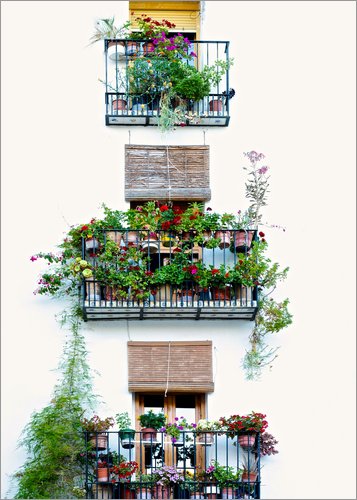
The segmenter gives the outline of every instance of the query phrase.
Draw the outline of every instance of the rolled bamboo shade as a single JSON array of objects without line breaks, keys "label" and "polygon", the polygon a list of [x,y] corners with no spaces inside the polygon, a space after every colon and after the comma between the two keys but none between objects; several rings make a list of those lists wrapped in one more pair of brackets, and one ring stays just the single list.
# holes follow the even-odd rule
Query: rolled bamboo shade
[{"label": "rolled bamboo shade", "polygon": [[212,341],[166,341],[164,342],[128,342],[128,388],[130,392],[166,392],[182,392],[205,393],[214,391],[212,363]]},{"label": "rolled bamboo shade", "polygon": [[125,201],[138,200],[147,200],[151,199],[166,200],[207,201],[212,197],[209,182],[209,146],[167,146],[145,145],[125,145]]}]

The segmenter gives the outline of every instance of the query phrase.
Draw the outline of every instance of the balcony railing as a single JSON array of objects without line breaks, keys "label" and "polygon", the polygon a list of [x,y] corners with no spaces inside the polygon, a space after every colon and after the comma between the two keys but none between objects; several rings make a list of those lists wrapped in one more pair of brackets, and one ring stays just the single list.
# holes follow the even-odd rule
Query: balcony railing
[{"label": "balcony railing", "polygon": [[[153,90],[146,90],[140,93],[134,91],[138,86],[138,79],[135,87],[129,77],[128,68],[139,58],[149,61],[153,54],[147,49],[150,40],[106,39],[105,44],[105,93],[105,115],[106,125],[157,125],[160,114],[160,100],[161,90],[153,85]],[[198,126],[228,126],[230,117],[229,110],[229,99],[232,95],[232,91],[229,87],[229,69],[227,69],[220,82],[211,86],[210,93],[200,100],[187,99],[179,104],[184,107],[181,125]],[[217,61],[229,62],[229,41],[192,41],[190,49],[198,56],[186,63],[200,70],[206,65],[211,66]],[[151,77],[154,83],[158,72]],[[170,74],[166,79],[170,82]]]},{"label": "balcony railing", "polygon": [[[260,433],[249,436],[236,433],[230,435],[226,432],[203,432],[183,431],[179,440],[173,444],[169,437],[160,432],[150,433],[148,437],[142,432],[134,432],[123,435],[121,431],[89,434],[85,435],[87,452],[85,456],[85,485],[88,498],[120,498],[157,499],[166,498],[184,499],[193,498],[206,499],[224,498],[229,499],[260,498]],[[167,488],[158,484],[155,472],[164,466],[174,467],[180,477],[179,482]],[[231,474],[224,481],[218,481],[213,472],[218,467]],[[125,475],[130,468],[134,473]],[[116,470],[120,460],[123,464]]]},{"label": "balcony railing", "polygon": [[[241,231],[225,229],[207,236],[206,240],[198,239],[194,231],[169,236],[166,231],[157,231],[148,235],[144,230],[121,230],[103,231],[91,240],[82,239],[82,256],[93,268],[93,277],[83,280],[82,291],[82,306],[85,320],[150,319],[254,319],[258,308],[258,289],[256,285],[245,286],[231,276],[232,270],[248,256],[252,242],[257,238],[256,230]],[[205,273],[207,281],[201,278]]]}]

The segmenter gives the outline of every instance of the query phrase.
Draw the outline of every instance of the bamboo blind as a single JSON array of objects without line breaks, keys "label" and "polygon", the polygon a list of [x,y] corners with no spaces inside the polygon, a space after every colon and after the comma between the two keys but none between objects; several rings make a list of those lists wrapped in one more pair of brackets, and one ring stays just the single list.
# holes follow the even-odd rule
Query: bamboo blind
[{"label": "bamboo blind", "polygon": [[211,191],[209,185],[209,146],[171,146],[125,145],[125,201],[154,199],[163,200],[209,201],[211,197]]},{"label": "bamboo blind", "polygon": [[189,392],[200,393],[213,392],[214,388],[212,369],[212,341],[167,341],[165,342],[128,342],[128,388],[130,392],[166,392]]}]

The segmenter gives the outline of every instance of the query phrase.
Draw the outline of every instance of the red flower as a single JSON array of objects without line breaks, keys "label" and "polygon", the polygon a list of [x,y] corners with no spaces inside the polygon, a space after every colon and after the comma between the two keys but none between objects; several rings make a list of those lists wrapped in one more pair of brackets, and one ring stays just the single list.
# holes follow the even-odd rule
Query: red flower
[{"label": "red flower", "polygon": [[83,227],[82,225],[81,232],[84,231],[88,230],[88,226],[86,225],[84,225]]},{"label": "red flower", "polygon": [[176,218],[175,216],[172,222],[175,225],[177,225],[181,223],[181,218],[180,216],[176,216]]},{"label": "red flower", "polygon": [[259,233],[259,236],[263,238],[265,235],[261,230]]},{"label": "red flower", "polygon": [[163,212],[169,210],[169,207],[167,205],[163,205],[160,207],[160,211]]},{"label": "red flower", "polygon": [[214,275],[220,272],[219,271],[218,269],[212,269],[211,272],[212,275]]}]

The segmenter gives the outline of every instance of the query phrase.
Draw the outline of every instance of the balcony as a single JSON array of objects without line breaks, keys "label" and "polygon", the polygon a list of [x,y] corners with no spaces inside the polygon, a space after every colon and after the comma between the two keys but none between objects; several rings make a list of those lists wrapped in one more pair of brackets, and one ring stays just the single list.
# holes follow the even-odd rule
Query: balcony
[{"label": "balcony", "polygon": [[[106,39],[105,45],[105,125],[136,125],[153,126],[158,125],[163,129],[169,129],[175,126],[228,126],[230,117],[229,112],[229,100],[234,94],[234,90],[229,88],[229,66],[231,65],[229,57],[229,41],[191,41],[185,52],[179,51],[174,59],[174,51],[160,50],[160,46],[154,46],[151,40]],[[163,112],[164,102],[167,110]]]},{"label": "balcony", "polygon": [[249,274],[249,266],[256,263],[250,253],[251,244],[257,237],[256,230],[241,231],[224,229],[204,236],[199,235],[194,231],[175,233],[160,230],[153,232],[126,229],[120,230],[102,231],[90,240],[82,238],[82,258],[89,263],[93,271],[93,276],[83,281],[81,292],[84,320],[153,319],[227,319],[254,320],[258,307],[258,289],[252,280],[248,283],[237,272]]},{"label": "balcony", "polygon": [[[235,433],[230,435],[226,432],[205,432],[183,431],[179,440],[174,443],[161,432],[152,432],[146,435],[142,432],[133,432],[124,435],[125,431],[107,432],[102,433],[86,434],[85,477],[85,487],[88,498],[138,498],[213,499],[219,498],[236,499],[249,498],[259,499],[261,479],[260,474],[260,434],[250,437]],[[180,479],[168,488],[158,484],[158,478],[155,471],[159,470],[166,465],[173,467]],[[224,471],[220,478],[212,469]]]}]

